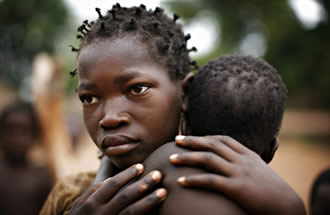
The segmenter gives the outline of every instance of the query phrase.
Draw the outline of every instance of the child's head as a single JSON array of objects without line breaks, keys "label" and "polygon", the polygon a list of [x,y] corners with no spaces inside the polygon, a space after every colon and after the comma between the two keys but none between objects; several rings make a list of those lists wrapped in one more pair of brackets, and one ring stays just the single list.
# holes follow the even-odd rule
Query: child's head
[{"label": "child's head", "polygon": [[311,215],[317,215],[330,214],[330,207],[329,203],[330,201],[330,168],[321,172],[317,177],[314,182],[311,190],[310,199],[310,206],[311,212],[310,210]]},{"label": "child's head", "polygon": [[25,159],[25,156],[35,140],[39,137],[39,123],[33,108],[31,104],[27,103],[19,102],[11,104],[4,108],[0,116],[0,142],[5,156],[11,159],[18,160]]},{"label": "child's head", "polygon": [[78,94],[83,105],[84,122],[91,137],[96,144],[112,161],[118,168],[125,168],[135,163],[143,161],[148,155],[162,144],[173,140],[176,134],[180,116],[184,86],[190,70],[190,61],[186,44],[187,37],[185,38],[180,25],[175,22],[177,18],[169,19],[159,7],[154,11],[146,10],[144,6],[125,8],[116,5],[105,15],[99,14],[99,19],[91,26],[90,30],[82,30],[83,34],[77,60],[78,77],[79,81]]},{"label": "child's head", "polygon": [[227,135],[234,138],[260,155],[268,163],[271,159],[266,156],[274,143],[274,139],[278,133],[283,115],[287,90],[280,76],[272,66],[260,59],[248,56],[228,55],[213,60],[203,67],[196,76],[189,91],[189,110],[187,115],[187,119],[192,134],[201,136],[206,135]]}]

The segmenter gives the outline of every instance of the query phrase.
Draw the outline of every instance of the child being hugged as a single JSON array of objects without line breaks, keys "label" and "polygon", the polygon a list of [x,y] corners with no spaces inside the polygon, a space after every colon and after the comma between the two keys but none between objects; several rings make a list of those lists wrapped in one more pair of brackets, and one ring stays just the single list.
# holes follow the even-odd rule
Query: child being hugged
[{"label": "child being hugged", "polygon": [[[250,214],[305,214],[305,209],[301,200],[288,184],[265,164],[271,161],[279,145],[277,136],[279,131],[284,111],[287,90],[280,76],[274,68],[263,60],[249,56],[231,55],[226,55],[210,61],[198,72],[190,87],[187,98],[184,102],[184,110],[186,110],[186,122],[183,127],[183,134],[196,136],[177,136],[176,143],[168,143],[160,147],[148,157],[144,163],[146,172],[151,169],[159,169],[163,174],[164,178],[162,184],[168,190],[168,197],[160,209],[161,214],[219,214],[219,208],[224,214],[229,207],[232,200]],[[207,193],[211,191],[218,191],[215,198],[200,198]],[[191,148],[193,152],[188,151],[181,146]],[[188,166],[200,167],[200,170]],[[237,214],[233,210],[228,214]],[[170,165],[170,162],[178,166]]]},{"label": "child being hugged", "polygon": [[[211,61],[198,72],[189,88],[188,95],[184,101],[183,109],[186,113],[186,119],[182,124],[182,133],[186,135],[196,135],[200,137],[186,136],[177,136],[176,143],[166,143],[153,152],[144,162],[146,172],[155,169],[161,170],[164,178],[161,184],[168,190],[168,197],[159,210],[160,214],[220,214],[219,209],[222,213],[235,214],[247,213],[252,214],[305,214],[305,209],[301,200],[285,181],[278,176],[267,164],[271,161],[279,145],[277,135],[279,131],[283,115],[286,98],[286,88],[280,76],[274,68],[263,60],[249,56],[227,55]],[[108,165],[105,157],[98,173],[99,181],[106,178]],[[188,166],[197,166],[201,169],[186,167]],[[192,152],[181,147],[192,148]],[[237,209],[238,204],[245,212]],[[175,167],[169,163],[180,165]],[[182,186],[191,189],[182,189]],[[211,194],[210,190],[217,191]],[[217,136],[204,136],[206,135],[219,135]]]}]

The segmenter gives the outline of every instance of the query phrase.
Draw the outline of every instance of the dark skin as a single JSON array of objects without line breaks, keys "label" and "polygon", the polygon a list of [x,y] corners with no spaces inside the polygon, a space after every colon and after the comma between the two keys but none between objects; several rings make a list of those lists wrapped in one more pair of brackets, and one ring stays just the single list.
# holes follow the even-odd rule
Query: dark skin
[{"label": "dark skin", "polygon": [[[306,209],[301,199],[290,186],[267,165],[272,160],[275,153],[279,146],[279,139],[275,136],[260,155],[249,149],[231,137],[218,135],[216,136],[195,137],[193,136],[176,136],[176,145],[191,150],[182,151],[172,143],[168,143],[162,147],[173,153],[168,157],[164,156],[167,153],[161,149],[155,151],[146,161],[151,167],[146,164],[146,169],[159,167],[152,160],[156,158],[160,160],[164,160],[163,164],[168,173],[172,175],[183,175],[177,178],[177,183],[186,188],[199,188],[212,190],[233,200],[250,214],[293,214],[302,215],[306,214]],[[171,204],[183,199],[182,205],[186,204],[188,209],[194,200],[189,200],[190,196],[186,189],[182,190],[179,195],[172,195],[169,188],[169,195],[164,205],[168,205],[169,210],[165,213],[175,214],[175,211],[171,211]],[[183,170],[172,166],[168,168],[167,158],[173,164],[177,166],[196,167],[201,167],[205,172],[189,174],[184,175],[180,173]],[[190,127],[184,119],[181,127],[184,134],[191,135]],[[183,111],[187,112],[189,108],[188,97],[184,97]],[[171,187],[177,187],[174,185],[174,177],[172,177]]]},{"label": "dark skin", "polygon": [[[156,169],[160,170],[164,176],[162,184],[168,191],[168,195],[167,199],[163,204],[160,211],[163,214],[202,214],[207,213],[214,214],[218,214],[216,205],[218,205],[223,213],[233,214],[245,213],[232,202],[228,200],[228,197],[233,200],[251,214],[306,214],[304,206],[301,200],[286,182],[281,178],[267,165],[272,159],[279,145],[278,138],[274,138],[268,145],[263,154],[262,158],[258,155],[230,137],[222,136],[218,136],[196,137],[190,136],[183,139],[178,138],[176,142],[178,146],[173,143],[168,143],[160,147],[147,158],[144,163],[146,172]],[[101,166],[97,176],[96,181],[101,181],[107,178],[110,168],[111,161],[106,157],[103,157]],[[206,194],[212,196],[212,201],[205,197],[205,191],[193,189],[183,189],[182,187],[209,189],[219,193]],[[187,123],[183,122],[183,133],[190,133]],[[184,112],[188,109],[187,101],[185,100],[183,107]],[[201,169],[190,168],[186,166],[201,167]],[[175,167],[168,162],[169,156],[171,163],[180,167]],[[193,152],[187,149],[190,148]]]},{"label": "dark skin", "polygon": [[111,179],[101,184],[94,185],[79,198],[71,210],[71,214],[122,214],[128,211],[134,211],[134,214],[143,214],[166,198],[167,191],[160,188],[143,198],[144,193],[161,180],[161,172],[152,172],[136,182],[122,189],[121,188],[143,172],[135,167],[127,168],[136,163],[143,162],[150,153],[164,143],[174,139],[177,132],[183,96],[184,80],[171,80],[165,67],[158,64],[150,57],[147,47],[134,36],[128,36],[110,41],[106,40],[92,43],[81,50],[77,61],[79,82],[78,94],[82,102],[85,125],[91,137],[99,149],[112,160],[110,175]]},{"label": "dark skin", "polygon": [[[258,155],[230,137],[224,136],[217,136],[197,137],[189,136],[182,139],[183,136],[178,136],[176,143],[168,143],[160,147],[147,158],[145,162],[145,172],[155,169],[161,170],[164,176],[163,185],[169,192],[167,199],[163,204],[160,211],[163,214],[179,214],[184,212],[178,209],[185,209],[184,211],[190,214],[206,213],[217,214],[217,211],[205,210],[207,211],[198,211],[201,209],[200,204],[205,205],[212,205],[208,207],[212,209],[215,202],[206,201],[204,197],[196,201],[196,198],[204,194],[199,190],[183,189],[182,187],[209,189],[219,193],[211,199],[218,200],[224,214],[224,207],[230,215],[238,213],[236,208],[231,205],[228,206],[228,196],[236,202],[251,214],[306,214],[305,208],[301,200],[288,184],[273,171]],[[97,180],[107,177],[110,161],[107,157],[103,157]],[[275,151],[278,146],[277,137],[272,144]],[[273,152],[270,152],[267,159],[271,160]],[[187,168],[187,166],[199,167],[202,169],[191,168]],[[177,166],[169,165],[168,158],[172,164]],[[221,196],[223,192],[226,197]]]},{"label": "dark skin", "polygon": [[[172,140],[176,134],[181,110],[184,110],[184,89],[191,78],[187,77],[182,81],[174,81],[170,79],[165,68],[155,63],[147,53],[147,48],[134,37],[125,37],[110,42],[105,40],[98,43],[93,43],[82,49],[78,58],[78,71],[79,81],[78,94],[82,100],[85,125],[90,135],[96,144],[112,162],[110,164],[110,175],[111,179],[92,186],[76,201],[70,214],[122,214],[129,212],[136,214],[144,214],[166,198],[167,191],[161,188],[144,197],[144,194],[161,181],[161,172],[149,172],[157,168],[148,168],[143,177],[135,182],[125,186],[142,173],[141,168],[137,169],[136,166],[125,169],[135,163],[144,161],[151,153],[165,142]],[[179,207],[184,210],[179,213],[198,214],[208,211],[212,213],[228,210],[230,214],[245,214],[243,210],[233,202],[214,192],[189,190],[181,193],[192,194],[198,200],[199,210],[189,211],[190,207]],[[173,193],[180,188],[175,179],[184,175],[173,172],[172,180],[166,180],[161,184],[170,189],[173,184]],[[204,173],[194,168],[187,168],[185,175]],[[168,164],[169,153],[163,153]],[[176,201],[171,205],[174,206],[180,202]],[[214,199],[215,201],[203,201],[207,199]],[[209,211],[210,206],[213,210]]]},{"label": "dark skin", "polygon": [[209,173],[202,168],[182,166],[177,166],[171,165],[168,159],[171,154],[176,153],[187,153],[189,150],[179,146],[172,142],[173,143],[168,143],[160,147],[148,157],[144,163],[146,172],[152,169],[159,169],[163,174],[162,186],[167,189],[168,195],[159,210],[159,214],[226,214],[247,214],[246,211],[237,204],[223,195],[204,188],[202,189],[196,189],[194,188],[186,189],[179,184],[177,180],[179,178],[199,174],[205,174]]},{"label": "dark skin", "polygon": [[[179,202],[181,208],[188,208],[193,214],[200,209],[199,204],[213,204],[202,198],[197,200],[198,196],[191,193],[196,191],[191,189],[196,188],[207,189],[215,191],[217,195],[227,199],[228,197],[244,208],[250,214],[306,214],[303,203],[297,195],[284,180],[279,177],[260,157],[259,155],[245,147],[238,142],[231,138],[226,136],[214,136],[198,137],[188,136],[182,139],[183,136],[178,136],[176,143],[168,143],[162,146],[153,153],[145,162],[146,170],[157,168],[164,172],[163,186],[167,189],[169,194],[160,211],[163,214],[177,214],[181,213],[173,206]],[[199,212],[202,213],[218,214],[218,210],[209,210]],[[197,170],[191,170],[186,166],[200,167],[199,173]],[[233,210],[227,205],[221,208]],[[178,167],[169,164],[168,159],[169,154],[170,162]],[[225,201],[220,199],[219,205]],[[195,151],[186,150],[186,148],[189,148]],[[231,211],[227,214],[236,214]],[[185,189],[181,187],[189,188]]]},{"label": "dark skin", "polygon": [[1,214],[8,215],[22,214],[33,215],[38,214],[52,186],[50,176],[46,170],[32,166],[28,161],[27,154],[31,147],[35,139],[32,129],[32,121],[27,111],[12,112],[8,115],[4,123],[4,129],[1,134],[0,139],[4,154],[4,159],[0,164],[0,208]]},{"label": "dark skin", "polygon": [[[78,60],[79,82],[78,93],[83,105],[83,114],[86,127],[93,141],[102,152],[111,159],[115,166],[122,170],[138,162],[143,162],[149,154],[165,142],[172,140],[176,134],[179,120],[183,93],[179,81],[174,82],[169,77],[165,68],[158,65],[152,60],[148,56],[147,50],[141,42],[135,37],[127,37],[111,41],[103,41],[99,43],[94,43],[83,49],[80,53]],[[159,121],[168,123],[155,123]]]},{"label": "dark skin", "polygon": [[[168,196],[160,209],[160,214],[219,214],[219,211],[224,214],[261,214],[306,214],[305,208],[302,201],[287,183],[280,177],[267,165],[272,159],[279,145],[279,141],[276,137],[270,142],[262,153],[262,158],[257,154],[230,137],[217,135],[219,136],[212,136],[199,137],[189,136],[176,136],[176,143],[168,143],[160,147],[144,161],[146,172],[152,169],[157,169],[163,172],[164,178],[162,184],[168,191]],[[184,134],[191,134],[189,127],[184,120],[181,127]],[[188,112],[188,104],[186,98],[184,101],[183,110]],[[203,197],[205,191],[209,193],[206,195],[215,195],[211,198]],[[233,200],[238,204],[233,204]],[[170,165],[170,162],[175,165]],[[242,208],[238,207],[239,204]]]},{"label": "dark skin", "polygon": [[[276,137],[270,142],[262,153],[262,157],[230,137],[217,135],[219,136],[212,136],[199,137],[189,136],[177,136],[176,143],[168,143],[162,146],[152,153],[144,163],[147,172],[150,169],[158,169],[162,171],[164,175],[163,185],[167,189],[169,194],[160,211],[161,214],[179,214],[182,212],[187,212],[187,214],[219,214],[217,207],[210,207],[205,211],[198,211],[202,208],[199,204],[203,205],[212,204],[209,199],[200,197],[196,188],[211,190],[217,192],[217,196],[213,199],[219,198],[219,209],[225,214],[245,213],[242,211],[238,212],[232,205],[227,205],[221,206],[221,203],[226,202],[221,197],[228,201],[228,198],[234,201],[250,214],[294,214],[301,215],[306,214],[305,208],[303,202],[287,183],[272,170],[267,164],[272,160],[275,153],[279,146],[279,141]],[[184,134],[192,134],[188,125],[184,120],[181,127]],[[187,112],[189,108],[188,100],[186,96],[183,105],[183,111]],[[201,167],[199,171],[188,167]],[[184,211],[178,210],[178,208],[186,208]],[[169,160],[173,164],[177,166],[170,165]],[[191,189],[182,189],[182,187],[189,188]]]}]

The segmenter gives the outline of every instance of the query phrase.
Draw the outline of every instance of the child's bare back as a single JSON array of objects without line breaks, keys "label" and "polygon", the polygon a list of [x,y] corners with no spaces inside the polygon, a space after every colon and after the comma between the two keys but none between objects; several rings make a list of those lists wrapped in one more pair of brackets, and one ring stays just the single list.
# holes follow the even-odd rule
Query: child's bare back
[{"label": "child's bare back", "polygon": [[163,180],[161,185],[168,191],[168,195],[166,201],[165,200],[160,208],[159,214],[186,214],[197,215],[201,214],[205,215],[210,214],[229,214],[233,215],[238,214],[247,214],[244,210],[234,202],[227,197],[217,192],[213,192],[207,189],[191,188],[188,189],[183,187],[178,183],[177,179],[181,177],[197,174],[204,174],[208,172],[204,168],[200,168],[183,166],[174,166],[169,161],[169,157],[173,154],[188,152],[191,150],[178,146],[174,141],[161,146],[144,161],[145,170],[143,176],[153,170],[159,170],[163,175]]}]

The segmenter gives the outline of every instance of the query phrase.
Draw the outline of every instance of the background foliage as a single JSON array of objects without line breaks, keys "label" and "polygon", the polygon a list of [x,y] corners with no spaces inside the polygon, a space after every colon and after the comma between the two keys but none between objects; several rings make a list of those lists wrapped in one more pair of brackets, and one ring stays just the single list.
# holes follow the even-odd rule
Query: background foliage
[{"label": "background foliage", "polygon": [[65,32],[69,25],[70,17],[66,4],[61,0],[1,0],[0,5],[0,78],[5,80],[11,88],[17,89],[21,87],[22,83],[31,73],[31,67],[34,56],[41,52],[46,52],[49,54],[54,54],[60,42],[59,40],[62,32]]},{"label": "background foliage", "polygon": [[[220,55],[228,53],[236,53],[241,52],[239,48],[243,41],[247,39],[264,39],[265,52],[263,58],[273,65],[281,74],[288,87],[289,93],[289,100],[291,107],[318,108],[330,109],[330,99],[329,95],[330,89],[330,28],[328,20],[320,21],[318,25],[311,29],[305,28],[299,21],[296,15],[290,6],[288,0],[274,0],[270,1],[258,0],[244,0],[228,1],[206,0],[177,0],[168,2],[166,5],[181,16],[187,23],[194,22],[196,17],[208,16],[212,18],[218,28],[218,38],[213,50],[207,55],[197,59],[200,64],[204,64],[208,60]],[[329,13],[330,1],[317,1],[325,10],[327,16]]]}]

